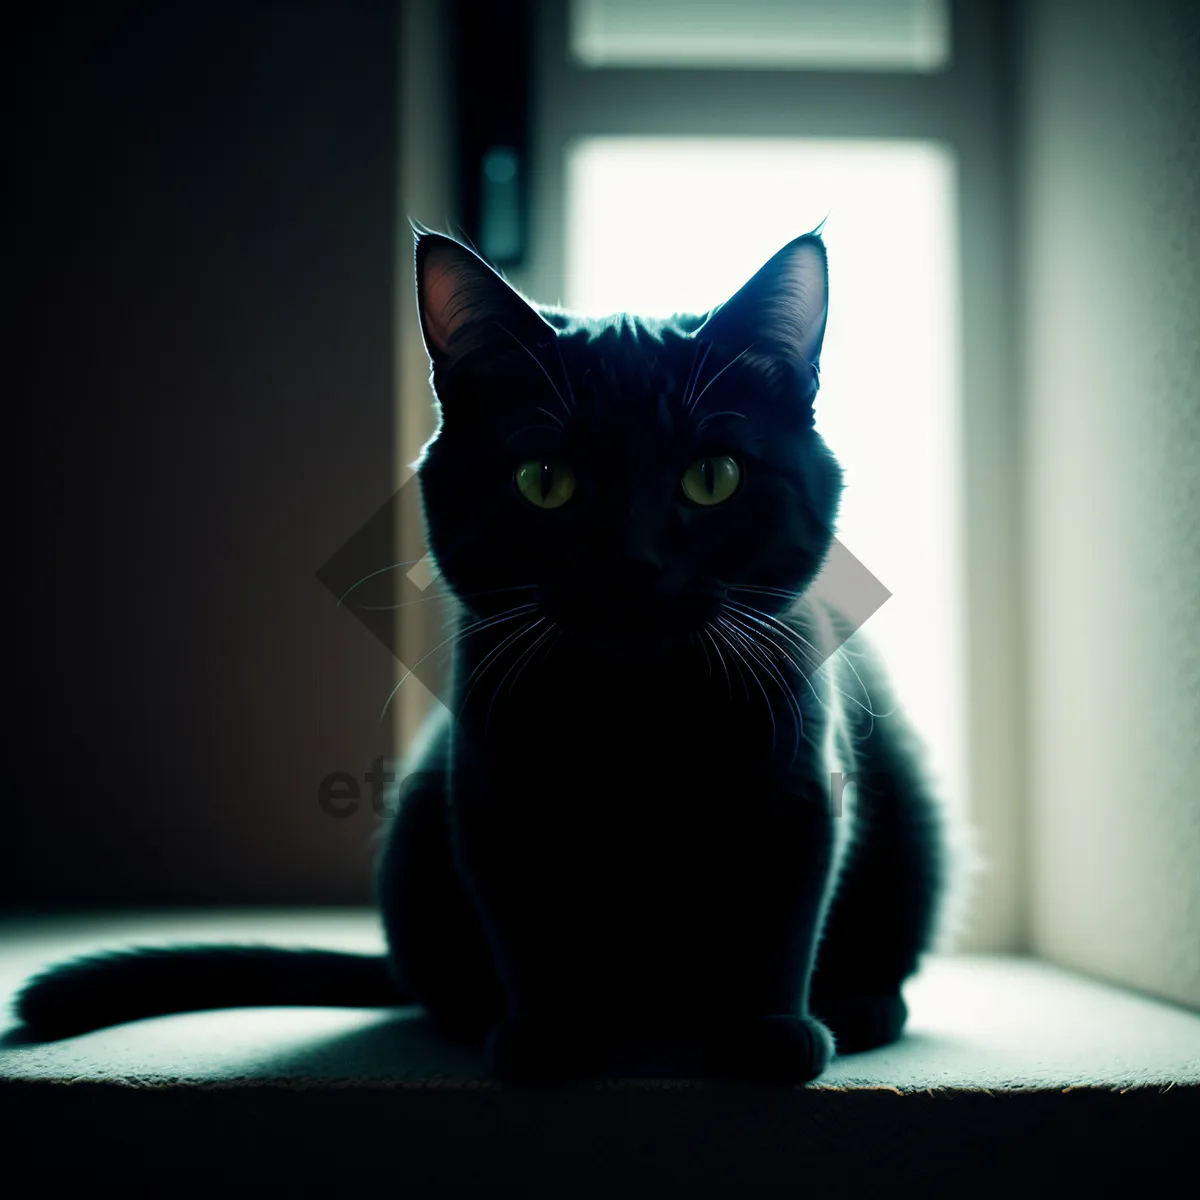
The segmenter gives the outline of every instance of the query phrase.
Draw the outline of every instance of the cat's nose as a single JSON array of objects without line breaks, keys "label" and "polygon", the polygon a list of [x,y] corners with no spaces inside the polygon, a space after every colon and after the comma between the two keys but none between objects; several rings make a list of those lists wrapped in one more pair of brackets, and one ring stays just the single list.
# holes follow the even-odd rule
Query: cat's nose
[{"label": "cat's nose", "polygon": [[619,590],[627,592],[638,591],[655,584],[662,573],[662,563],[660,555],[647,553],[636,557],[624,557],[618,563],[616,568],[618,576],[617,583]]},{"label": "cat's nose", "polygon": [[640,584],[653,582],[663,571],[663,560],[660,546],[649,530],[635,526],[626,532],[619,545],[617,556],[617,570],[621,574],[618,584]]}]

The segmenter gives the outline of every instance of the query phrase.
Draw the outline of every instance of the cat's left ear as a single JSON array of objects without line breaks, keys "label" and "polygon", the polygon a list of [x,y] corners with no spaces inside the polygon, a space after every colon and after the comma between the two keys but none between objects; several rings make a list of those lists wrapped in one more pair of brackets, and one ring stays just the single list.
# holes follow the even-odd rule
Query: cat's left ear
[{"label": "cat's left ear", "polygon": [[825,245],[816,231],[793,240],[774,255],[735,295],[715,309],[695,334],[702,339],[719,341],[733,349],[754,344],[818,368],[828,308],[828,277]]}]

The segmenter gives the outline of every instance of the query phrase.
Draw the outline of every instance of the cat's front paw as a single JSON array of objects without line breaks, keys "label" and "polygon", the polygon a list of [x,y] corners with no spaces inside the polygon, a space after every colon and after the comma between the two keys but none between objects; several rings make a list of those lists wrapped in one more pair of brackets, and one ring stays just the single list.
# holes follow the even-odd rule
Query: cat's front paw
[{"label": "cat's front paw", "polygon": [[833,1033],[838,1055],[858,1053],[891,1043],[901,1036],[907,1017],[907,1007],[899,992],[849,992],[825,998],[813,997],[813,1007]]},{"label": "cat's front paw", "polygon": [[824,1071],[833,1054],[833,1039],[824,1025],[814,1018],[789,1015],[771,1015],[728,1021],[713,1032],[707,1043],[708,1068],[715,1074],[729,1078],[752,1082],[801,1084],[814,1079]]},{"label": "cat's front paw", "polygon": [[608,1059],[608,1048],[598,1035],[566,1022],[538,1020],[526,1018],[508,1018],[493,1027],[487,1038],[485,1054],[489,1068],[495,1077],[504,1082],[534,1084],[560,1083],[599,1074]]}]

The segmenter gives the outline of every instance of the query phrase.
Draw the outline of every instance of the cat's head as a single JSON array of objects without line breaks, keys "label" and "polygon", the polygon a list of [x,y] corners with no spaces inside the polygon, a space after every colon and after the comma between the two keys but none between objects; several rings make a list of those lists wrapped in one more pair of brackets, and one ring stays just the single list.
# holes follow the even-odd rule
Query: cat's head
[{"label": "cat's head", "polygon": [[704,316],[579,318],[526,300],[469,249],[448,237],[420,232],[416,247],[418,305],[441,422],[418,467],[432,554],[449,586],[475,613],[489,614],[529,601],[573,639],[602,652],[647,651],[685,642],[730,598],[776,613],[811,582],[829,548],[841,487],[841,469],[813,426],[819,357],[828,307],[825,245],[816,233],[800,237],[775,254],[734,296]]}]

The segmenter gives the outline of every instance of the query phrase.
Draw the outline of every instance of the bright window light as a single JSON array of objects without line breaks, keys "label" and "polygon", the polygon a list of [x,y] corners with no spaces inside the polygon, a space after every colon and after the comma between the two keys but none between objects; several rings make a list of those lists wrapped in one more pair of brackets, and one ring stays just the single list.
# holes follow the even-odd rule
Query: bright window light
[{"label": "bright window light", "polygon": [[945,67],[949,57],[949,23],[946,0],[743,0],[700,3],[695,0],[571,0],[570,46],[576,59],[588,67],[637,66],[775,68],[932,71]]},{"label": "bright window light", "polygon": [[949,803],[966,805],[959,474],[959,346],[956,174],[952,151],[936,142],[746,139],[590,138],[568,148],[566,306],[597,315],[621,310],[652,315],[705,311],[731,294],[778,248],[823,221],[830,262],[830,316],[823,350],[817,426],[845,466],[847,483],[838,529],[839,540],[894,594],[863,628],[886,659],[901,700],[930,746],[931,765]]}]

